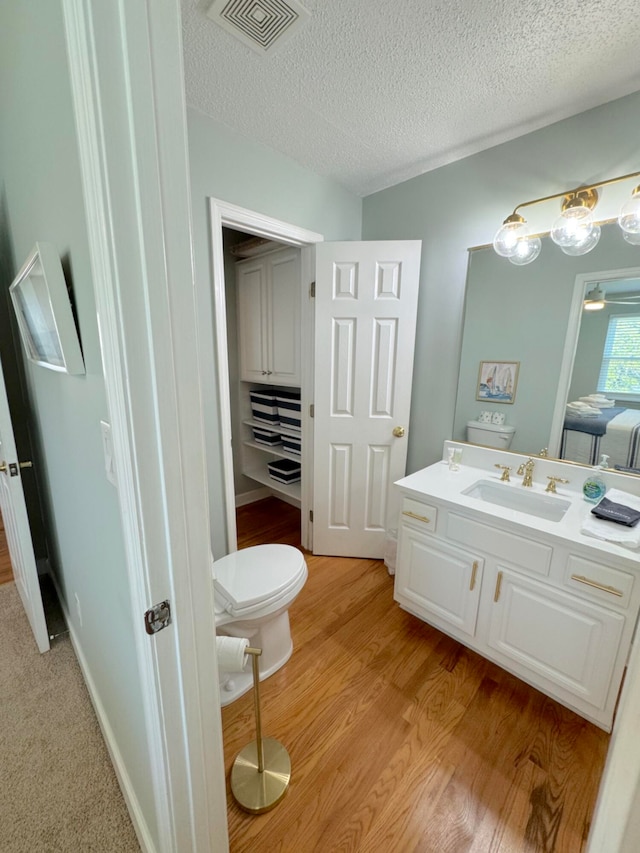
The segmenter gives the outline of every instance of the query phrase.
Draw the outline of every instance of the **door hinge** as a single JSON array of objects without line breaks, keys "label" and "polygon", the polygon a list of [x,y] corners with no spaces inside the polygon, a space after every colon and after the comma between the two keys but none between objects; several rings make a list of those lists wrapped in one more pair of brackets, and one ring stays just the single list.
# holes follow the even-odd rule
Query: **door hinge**
[{"label": "door hinge", "polygon": [[316,282],[312,281],[310,285],[310,298],[315,298],[316,292]]},{"label": "door hinge", "polygon": [[311,418],[314,418],[314,404],[311,404],[309,408],[309,414]]},{"label": "door hinge", "polygon": [[171,609],[169,599],[162,602],[151,607],[144,615],[145,626],[146,632],[150,635],[156,634],[161,630],[171,624]]},{"label": "door hinge", "polygon": [[309,513],[309,520],[312,524],[314,519],[313,516],[313,510],[310,510]]}]

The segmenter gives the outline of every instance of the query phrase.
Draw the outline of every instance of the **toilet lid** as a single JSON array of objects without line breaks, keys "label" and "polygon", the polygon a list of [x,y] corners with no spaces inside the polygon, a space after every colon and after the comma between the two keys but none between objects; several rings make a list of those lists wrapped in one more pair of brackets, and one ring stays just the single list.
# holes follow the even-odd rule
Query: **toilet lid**
[{"label": "toilet lid", "polygon": [[302,553],[292,546],[277,544],[255,546],[240,550],[214,562],[214,587],[217,595],[224,602],[225,610],[230,613],[235,614],[267,604],[274,600],[280,599],[306,579],[306,564]]}]

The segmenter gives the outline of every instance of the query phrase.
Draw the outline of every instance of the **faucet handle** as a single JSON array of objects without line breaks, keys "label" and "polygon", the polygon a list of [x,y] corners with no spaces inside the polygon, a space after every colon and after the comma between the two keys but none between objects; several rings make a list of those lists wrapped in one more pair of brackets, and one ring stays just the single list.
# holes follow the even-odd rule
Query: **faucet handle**
[{"label": "faucet handle", "polygon": [[568,479],[552,476],[548,476],[549,483],[544,491],[552,494],[556,494],[556,483],[566,484],[570,482]]},{"label": "faucet handle", "polygon": [[506,482],[510,482],[510,471],[512,470],[510,466],[502,465],[498,463],[495,463],[494,466],[495,467],[502,470],[502,474],[499,480]]}]

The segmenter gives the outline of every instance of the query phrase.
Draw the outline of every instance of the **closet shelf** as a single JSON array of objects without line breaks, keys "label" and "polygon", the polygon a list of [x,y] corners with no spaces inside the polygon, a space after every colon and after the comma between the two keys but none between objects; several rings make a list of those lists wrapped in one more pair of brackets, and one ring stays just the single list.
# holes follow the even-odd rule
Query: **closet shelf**
[{"label": "closet shelf", "polygon": [[[291,429],[280,425],[272,426],[267,423],[251,419],[246,419],[241,422],[247,425],[258,428],[270,433],[283,434],[293,437],[300,438],[302,434],[300,430]],[[294,456],[292,458],[300,458]]]},{"label": "closet shelf", "polygon": [[248,477],[270,488],[275,492],[278,492],[301,504],[301,483],[286,484],[278,482],[269,476],[266,465],[264,469],[259,469],[245,470],[243,473]]},{"label": "closet shelf", "polygon": [[275,446],[275,447],[262,444],[254,441],[247,440],[242,442],[245,445],[275,456],[288,459],[299,462],[301,461],[301,456],[298,454],[291,453],[285,450],[281,447]]}]

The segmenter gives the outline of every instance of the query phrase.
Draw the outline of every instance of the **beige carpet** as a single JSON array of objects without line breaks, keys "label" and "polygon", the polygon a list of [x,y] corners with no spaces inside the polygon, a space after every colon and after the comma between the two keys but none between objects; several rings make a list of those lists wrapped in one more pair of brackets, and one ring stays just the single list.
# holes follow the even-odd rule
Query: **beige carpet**
[{"label": "beige carpet", "polygon": [[131,853],[140,850],[85,686],[68,635],[54,640],[50,653],[39,655],[14,583],[0,585],[0,852],[9,853]]}]

